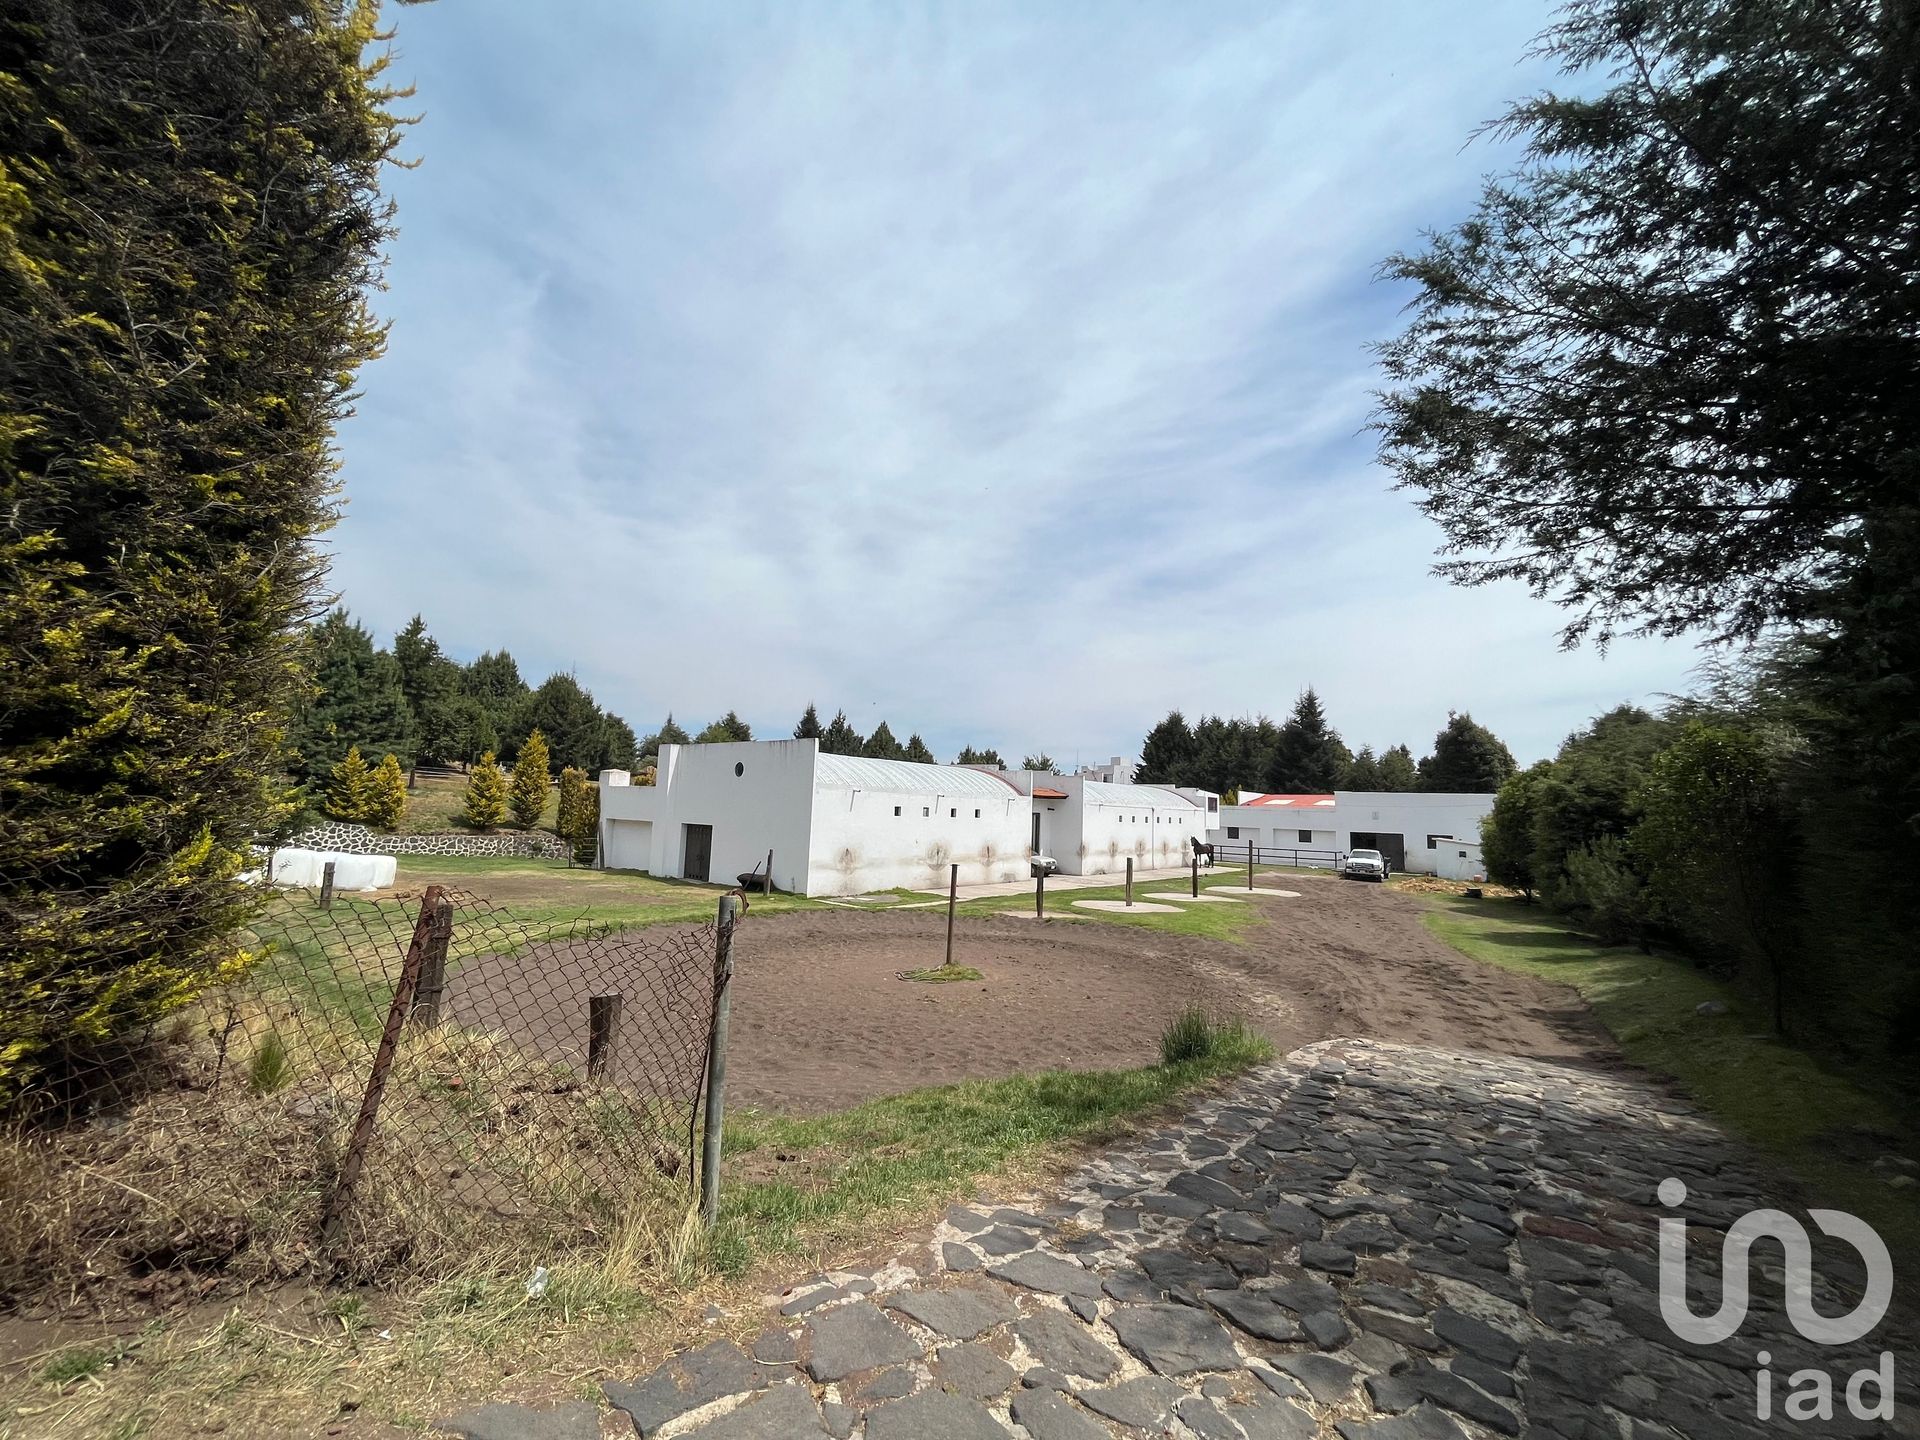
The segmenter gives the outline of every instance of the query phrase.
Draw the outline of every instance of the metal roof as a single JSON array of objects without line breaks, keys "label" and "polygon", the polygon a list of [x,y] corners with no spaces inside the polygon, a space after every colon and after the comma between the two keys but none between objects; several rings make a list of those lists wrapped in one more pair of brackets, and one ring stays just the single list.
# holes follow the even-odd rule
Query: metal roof
[{"label": "metal roof", "polygon": [[1008,782],[989,772],[965,766],[949,766],[821,753],[816,758],[815,785],[864,790],[951,796],[972,795],[1004,799],[1009,795],[1026,798]]},{"label": "metal roof", "polygon": [[1335,796],[1330,794],[1262,794],[1241,799],[1242,806],[1282,808],[1334,808],[1336,804]]},{"label": "metal roof", "polygon": [[1167,808],[1180,807],[1199,811],[1202,807],[1194,801],[1170,789],[1157,786],[1112,783],[1088,780],[1083,783],[1085,803]]}]

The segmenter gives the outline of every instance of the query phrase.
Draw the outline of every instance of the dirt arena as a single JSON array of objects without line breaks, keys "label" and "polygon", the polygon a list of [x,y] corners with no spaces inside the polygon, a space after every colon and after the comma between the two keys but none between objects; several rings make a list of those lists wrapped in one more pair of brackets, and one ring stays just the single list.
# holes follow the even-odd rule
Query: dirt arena
[{"label": "dirt arena", "polygon": [[729,1092],[739,1102],[796,1112],[827,1110],[914,1087],[1049,1067],[1100,1068],[1150,1064],[1164,1023],[1190,1001],[1245,1018],[1281,1050],[1332,1037],[1366,1037],[1538,1057],[1601,1059],[1612,1049],[1571,990],[1478,965],[1434,937],[1420,921],[1421,900],[1389,889],[1312,876],[1267,882],[1300,892],[1297,898],[1252,899],[1262,917],[1241,945],[1091,921],[1037,922],[1011,914],[958,920],[954,960],[982,971],[981,981],[931,984],[899,979],[901,971],[942,963],[946,920],[940,909],[905,912],[811,911],[745,920],[737,940]]}]

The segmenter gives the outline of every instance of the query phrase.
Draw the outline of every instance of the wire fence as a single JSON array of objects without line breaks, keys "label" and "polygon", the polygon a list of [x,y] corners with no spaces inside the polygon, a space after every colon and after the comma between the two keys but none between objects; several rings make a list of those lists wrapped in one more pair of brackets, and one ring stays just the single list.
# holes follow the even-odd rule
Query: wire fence
[{"label": "wire fence", "polygon": [[255,959],[239,980],[201,995],[94,1075],[85,1112],[8,1133],[0,1212],[0,1300],[107,1277],[148,1277],[148,1291],[170,1288],[168,1276],[217,1274],[264,1280],[315,1269],[368,1281],[493,1251],[550,1254],[604,1237],[638,1205],[683,1212],[693,1199],[703,1091],[730,923],[616,929],[589,916],[525,917],[475,896],[434,885],[419,892],[369,895],[279,889],[265,893],[246,939]]}]

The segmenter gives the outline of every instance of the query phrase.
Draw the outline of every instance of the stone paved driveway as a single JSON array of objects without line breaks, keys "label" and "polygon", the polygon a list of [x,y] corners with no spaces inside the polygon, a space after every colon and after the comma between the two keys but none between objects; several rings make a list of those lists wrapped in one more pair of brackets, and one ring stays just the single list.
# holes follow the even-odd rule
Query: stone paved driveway
[{"label": "stone paved driveway", "polygon": [[[1731,1440],[1759,1434],[1919,1436],[1912,1385],[1920,1354],[1892,1320],[1844,1351],[1800,1340],[1785,1318],[1777,1257],[1754,1251],[1759,1279],[1748,1324],[1728,1342],[1699,1348],[1679,1340],[1660,1319],[1656,1251],[1659,1182],[1673,1176],[1687,1184],[1695,1312],[1717,1305],[1720,1232],[1767,1199],[1766,1187],[1740,1150],[1666,1092],[1635,1080],[1535,1062],[1336,1040],[1297,1051],[1160,1132],[1101,1155],[1038,1211],[969,1207],[948,1211],[921,1266],[824,1277],[785,1296],[751,1353],[718,1341],[604,1394],[645,1439],[767,1440],[863,1434],[869,1440],[1093,1440],[1164,1435],[1190,1440],[1419,1440],[1520,1435],[1569,1440]],[[592,1405],[538,1411],[495,1405],[442,1423],[477,1440],[594,1440],[603,1433]],[[1886,1352],[1898,1372],[1895,1418],[1855,1421],[1845,1410],[1846,1378]],[[1793,1372],[1812,1366],[1834,1375],[1836,1418],[1790,1419],[1783,1408]],[[1864,1276],[1830,1247],[1819,1249],[1815,1304],[1827,1315],[1849,1311]],[[1762,1375],[1771,1375],[1774,1415],[1762,1425],[1755,1402]]]}]

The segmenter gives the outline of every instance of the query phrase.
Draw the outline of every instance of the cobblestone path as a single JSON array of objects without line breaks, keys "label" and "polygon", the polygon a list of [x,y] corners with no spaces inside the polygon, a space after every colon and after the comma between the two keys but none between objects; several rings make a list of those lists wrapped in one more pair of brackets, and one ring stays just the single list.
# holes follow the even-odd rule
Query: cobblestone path
[{"label": "cobblestone path", "polygon": [[[674,1440],[776,1440],[863,1435],[869,1440],[1104,1440],[1145,1435],[1197,1440],[1448,1440],[1452,1437],[1537,1436],[1558,1440],[1735,1440],[1760,1434],[1918,1436],[1913,1381],[1920,1354],[1892,1318],[1850,1347],[1817,1346],[1794,1333],[1785,1309],[1778,1249],[1754,1249],[1755,1292],[1747,1325],[1723,1344],[1696,1346],[1677,1338],[1660,1317],[1656,1220],[1679,1213],[1689,1220],[1693,1312],[1718,1306],[1720,1244],[1728,1224],[1775,1198],[1744,1152],[1667,1091],[1634,1079],[1561,1065],[1356,1041],[1330,1041],[1293,1052],[1165,1129],[1104,1153],[1034,1211],[962,1206],[947,1212],[918,1265],[820,1277],[777,1301],[767,1330],[748,1351],[717,1341],[605,1393],[623,1432]],[[495,1404],[441,1423],[473,1440],[599,1440],[598,1410],[583,1403],[542,1410]],[[1825,1316],[1851,1311],[1866,1277],[1852,1250],[1821,1239],[1812,1298]],[[1897,1372],[1893,1419],[1852,1419],[1844,1399],[1849,1377],[1885,1354]],[[1815,1368],[1833,1376],[1833,1418],[1791,1418],[1786,1409],[1793,1372]],[[1689,1191],[1678,1209],[1663,1208],[1657,1187],[1671,1177]],[[1758,1418],[1762,1377],[1770,1377],[1772,1417]],[[1877,1382],[1861,1383],[1864,1404],[1879,1405]]]}]

